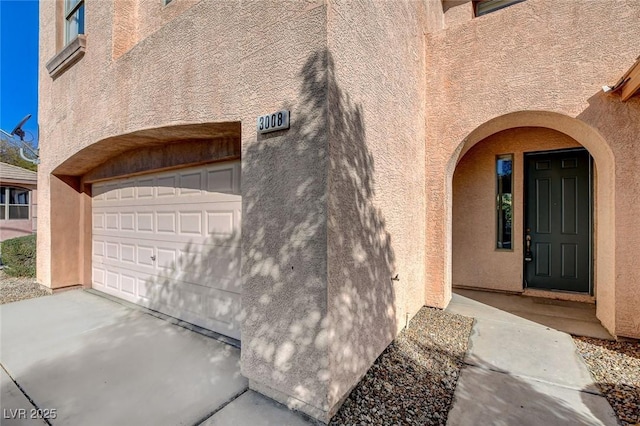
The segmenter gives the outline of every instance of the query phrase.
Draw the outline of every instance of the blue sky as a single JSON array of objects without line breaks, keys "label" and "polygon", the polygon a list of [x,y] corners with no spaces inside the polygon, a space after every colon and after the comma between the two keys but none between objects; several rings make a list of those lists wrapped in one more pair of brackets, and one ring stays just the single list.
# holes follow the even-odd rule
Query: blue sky
[{"label": "blue sky", "polygon": [[23,128],[32,134],[37,140],[37,107],[38,85],[38,2],[34,0],[0,0],[0,128],[8,132],[27,114],[33,115]]}]

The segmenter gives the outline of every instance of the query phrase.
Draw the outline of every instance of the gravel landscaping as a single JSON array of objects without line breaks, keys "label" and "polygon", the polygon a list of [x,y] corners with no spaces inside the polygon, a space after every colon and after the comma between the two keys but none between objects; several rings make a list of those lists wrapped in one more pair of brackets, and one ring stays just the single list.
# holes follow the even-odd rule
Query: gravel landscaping
[{"label": "gravel landscaping", "polygon": [[640,425],[640,341],[612,341],[583,337],[573,337],[574,340],[582,357],[586,363],[599,387],[613,408],[620,421],[624,425]]},{"label": "gravel landscaping", "polygon": [[10,277],[0,270],[0,304],[4,304],[21,300],[44,296],[49,294],[45,289],[36,282],[34,278]]},{"label": "gravel landscaping", "polygon": [[350,395],[332,421],[331,425],[411,424],[418,425],[445,425],[453,399],[454,392],[470,335],[473,319],[431,308],[425,307],[411,320],[410,324],[379,357]]}]

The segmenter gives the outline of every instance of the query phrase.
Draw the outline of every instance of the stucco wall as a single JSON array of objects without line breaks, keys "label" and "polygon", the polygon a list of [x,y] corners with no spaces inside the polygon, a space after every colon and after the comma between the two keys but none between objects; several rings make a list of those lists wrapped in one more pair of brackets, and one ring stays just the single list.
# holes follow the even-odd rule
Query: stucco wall
[{"label": "stucco wall", "polygon": [[[439,0],[392,3],[378,2],[185,2],[179,13],[166,8],[153,11],[154,1],[129,4],[98,2],[86,8],[87,51],[83,58],[53,81],[44,71],[40,77],[42,228],[47,230],[39,244],[39,281],[52,287],[91,282],[87,267],[90,221],[90,189],[82,183],[118,169],[113,158],[125,158],[129,149],[143,150],[184,137],[199,140],[227,123],[241,123],[243,220],[243,284],[242,373],[250,379],[251,386],[320,418],[326,418],[396,334],[424,303],[424,125],[425,95],[418,88],[424,86],[424,31],[442,28],[442,7]],[[291,109],[291,130],[257,137],[254,123],[258,115],[284,108]],[[41,8],[41,64],[55,55],[53,6],[45,2]],[[127,159],[135,173],[141,172],[138,154]],[[205,123],[207,128],[184,131],[181,125]],[[76,252],[59,250],[74,245],[86,247]],[[390,281],[398,273],[400,281]]]},{"label": "stucco wall", "polygon": [[427,63],[427,193],[431,202],[427,204],[427,302],[435,307],[447,304],[451,265],[449,245],[451,234],[451,181],[460,150],[465,146],[465,138],[477,128],[495,118],[517,111],[549,111],[575,118],[586,124],[604,139],[615,160],[615,182],[605,195],[615,202],[615,219],[610,222],[615,239],[615,253],[604,253],[608,261],[599,265],[599,271],[608,268],[610,287],[598,296],[598,315],[609,329],[620,335],[640,337],[640,320],[632,311],[640,302],[640,290],[637,286],[640,270],[632,266],[635,256],[632,247],[640,237],[640,229],[637,225],[638,193],[640,183],[635,172],[638,157],[631,147],[640,130],[640,106],[637,98],[621,104],[616,95],[604,95],[601,90],[602,85],[615,83],[636,59],[640,42],[640,8],[635,0],[589,3],[588,9],[580,2],[557,2],[546,0],[529,0],[428,36]]},{"label": "stucco wall", "polygon": [[[90,242],[90,196],[80,177],[127,150],[181,139],[181,125],[206,125],[190,137],[201,142],[208,132],[241,122],[243,221],[242,230],[243,286],[242,371],[253,387],[325,419],[367,368],[424,301],[443,308],[450,298],[452,175],[467,134],[493,118],[518,110],[548,110],[585,121],[608,141],[617,161],[605,177],[615,179],[615,238],[621,242],[604,266],[612,277],[620,266],[615,288],[602,289],[601,318],[622,335],[640,335],[634,304],[640,303],[633,247],[640,239],[634,212],[640,207],[639,184],[633,173],[640,161],[630,147],[640,128],[638,100],[623,104],[599,92],[601,85],[614,82],[637,56],[640,10],[629,2],[594,3],[587,9],[576,3],[532,0],[445,30],[441,1],[390,2],[260,1],[190,1],[164,15],[149,1],[140,2],[137,14],[128,15],[127,2],[89,2],[86,9],[87,50],[83,58],[53,81],[41,65],[39,118],[40,132],[38,280],[52,288],[90,282],[87,253]],[[45,64],[56,52],[55,2],[41,2],[40,63]],[[291,130],[256,136],[255,121],[260,114],[290,108]],[[133,22],[135,38],[127,32]]]},{"label": "stucco wall", "polygon": [[[515,292],[523,292],[523,236],[522,232],[524,220],[524,168],[524,153],[580,146],[577,142],[566,135],[550,129],[538,128],[518,128],[496,133],[473,146],[461,159],[457,165],[453,179],[452,268],[452,285]],[[496,250],[496,155],[513,154],[513,250]]]},{"label": "stucco wall", "polygon": [[33,227],[33,222],[30,220],[0,220],[0,241],[23,236],[30,235],[34,232]]},{"label": "stucco wall", "polygon": [[[335,402],[353,387],[381,352],[424,304],[424,255],[425,225],[423,220],[425,208],[424,175],[424,124],[425,94],[415,88],[424,86],[424,30],[429,26],[428,17],[443,13],[440,2],[360,2],[331,2],[328,12],[328,29],[329,140],[328,300],[333,342],[330,351],[330,370],[336,381],[331,388],[330,401]],[[391,281],[397,274],[399,281]]]},{"label": "stucco wall", "polygon": [[163,0],[140,0],[134,1],[121,2],[113,11],[113,55],[115,59],[130,49],[142,40],[161,28],[173,19],[181,15],[184,11],[203,0],[188,0],[172,1],[165,5]]},{"label": "stucco wall", "polygon": [[[242,372],[254,384],[266,383],[277,391],[327,412],[328,364],[326,334],[326,186],[326,115],[318,106],[325,98],[324,70],[313,63],[326,51],[326,10],[324,2],[198,1],[160,27],[140,38],[139,42],[114,53],[114,33],[125,31],[113,21],[118,2],[91,2],[86,9],[87,50],[83,58],[53,81],[42,66],[40,76],[41,184],[39,225],[43,235],[38,242],[38,280],[55,288],[89,281],[87,252],[91,237],[80,223],[90,221],[90,200],[79,178],[88,171],[86,164],[98,165],[126,150],[165,143],[184,134],[178,125],[207,123],[212,131],[226,123],[241,123],[242,140],[243,252],[243,287]],[[55,53],[55,9],[52,1],[41,4],[40,63],[45,64]],[[258,115],[287,108],[291,110],[291,130],[258,137],[254,125]],[[151,18],[139,28],[153,28]],[[76,163],[66,161],[81,153]],[[65,174],[57,178],[52,172]]]}]

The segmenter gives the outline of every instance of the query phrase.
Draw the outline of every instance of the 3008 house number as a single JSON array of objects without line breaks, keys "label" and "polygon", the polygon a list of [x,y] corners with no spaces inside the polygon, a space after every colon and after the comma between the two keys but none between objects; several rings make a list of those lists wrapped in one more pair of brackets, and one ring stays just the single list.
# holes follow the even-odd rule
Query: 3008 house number
[{"label": "3008 house number", "polygon": [[274,113],[268,114],[258,117],[257,122],[257,132],[262,134],[285,129],[289,129],[290,125],[289,120],[289,110],[283,110]]}]

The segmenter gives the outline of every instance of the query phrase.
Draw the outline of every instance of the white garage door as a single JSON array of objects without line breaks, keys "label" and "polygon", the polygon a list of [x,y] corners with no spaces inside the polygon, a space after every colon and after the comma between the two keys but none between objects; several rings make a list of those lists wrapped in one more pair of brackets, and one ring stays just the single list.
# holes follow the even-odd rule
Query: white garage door
[{"label": "white garage door", "polygon": [[239,316],[241,287],[240,268],[240,223],[241,219],[240,162],[232,162],[147,175],[93,184],[93,253],[92,258],[93,288],[240,340]]}]

